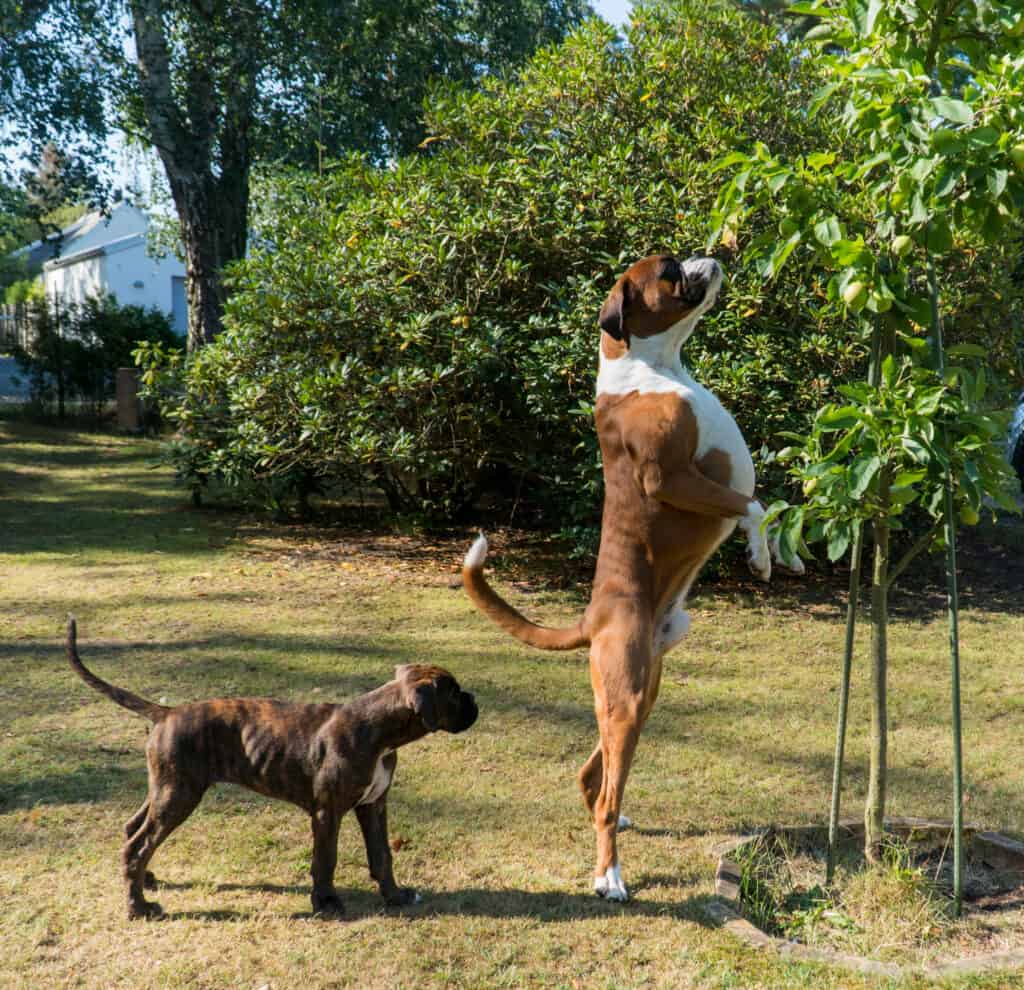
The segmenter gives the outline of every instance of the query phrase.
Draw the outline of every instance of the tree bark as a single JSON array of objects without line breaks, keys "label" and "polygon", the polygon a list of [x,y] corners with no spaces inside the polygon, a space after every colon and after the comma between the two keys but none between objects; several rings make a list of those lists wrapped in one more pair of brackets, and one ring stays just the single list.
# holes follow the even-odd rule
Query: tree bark
[{"label": "tree bark", "polygon": [[[164,165],[179,220],[186,261],[189,320],[188,343],[190,353],[210,341],[221,331],[225,295],[221,274],[226,264],[244,257],[248,232],[249,173],[251,157],[249,135],[255,97],[255,49],[241,36],[233,39],[231,85],[227,92],[218,93],[212,60],[223,57],[223,50],[212,47],[214,10],[208,0],[195,0],[192,13],[201,21],[192,27],[196,36],[183,42],[191,57],[177,79],[173,77],[166,19],[166,0],[131,0],[143,108],[150,137]],[[210,20],[209,37],[203,37],[202,18]]]},{"label": "tree bark", "polygon": [[888,511],[892,476],[887,466],[880,473],[878,495],[880,505],[879,514],[873,522],[874,554],[871,594],[871,719],[868,791],[865,809],[865,856],[869,863],[880,861],[883,840],[887,785],[887,640],[890,538]]}]

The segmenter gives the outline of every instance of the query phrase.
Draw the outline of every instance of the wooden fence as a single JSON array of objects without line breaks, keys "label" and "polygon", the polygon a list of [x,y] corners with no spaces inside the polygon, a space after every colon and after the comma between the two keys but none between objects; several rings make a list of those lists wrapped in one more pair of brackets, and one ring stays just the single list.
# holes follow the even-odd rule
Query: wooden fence
[{"label": "wooden fence", "polygon": [[16,346],[27,350],[35,337],[37,316],[32,306],[22,303],[15,304],[0,304],[0,351]]}]

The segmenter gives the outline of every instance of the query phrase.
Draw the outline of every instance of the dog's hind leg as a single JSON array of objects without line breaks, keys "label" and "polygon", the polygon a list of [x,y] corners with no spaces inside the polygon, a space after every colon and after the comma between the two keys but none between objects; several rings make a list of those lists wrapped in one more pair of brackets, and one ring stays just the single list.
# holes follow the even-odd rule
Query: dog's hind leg
[{"label": "dog's hind leg", "polygon": [[124,829],[126,838],[131,838],[138,830],[145,819],[149,809],[149,798],[147,796],[142,805],[129,819],[126,823]]},{"label": "dog's hind leg", "polygon": [[[597,854],[594,887],[599,896],[618,901],[628,900],[628,891],[622,879],[616,839],[623,795],[642,726],[648,716],[657,688],[657,663],[652,655],[652,638],[649,622],[640,621],[635,611],[627,607],[621,621],[612,623],[593,640],[590,662],[596,712],[601,739],[601,785],[593,804],[594,825],[597,835]],[[591,780],[598,761],[592,756]]]},{"label": "dog's hind leg", "polygon": [[156,850],[175,828],[185,821],[201,800],[204,788],[193,789],[180,786],[169,785],[155,791],[151,789],[146,817],[142,824],[128,840],[123,848],[122,855],[124,877],[127,885],[128,913],[129,918],[154,917],[162,913],[161,905],[144,900],[143,889],[147,873],[146,867]]},{"label": "dog's hind leg", "polygon": [[[578,777],[578,781],[585,805],[592,821],[594,818],[594,807],[599,794],[603,777],[603,768],[602,749],[599,743],[580,771]],[[632,827],[633,821],[627,816],[620,814],[618,820],[617,828],[620,832]]]},{"label": "dog's hind leg", "polygon": [[[136,833],[143,823],[149,810],[149,803],[148,796],[140,808],[126,823],[124,829],[126,837],[128,840]],[[153,873],[147,870],[144,876],[144,887],[147,889],[155,889],[157,886],[157,881]]]}]

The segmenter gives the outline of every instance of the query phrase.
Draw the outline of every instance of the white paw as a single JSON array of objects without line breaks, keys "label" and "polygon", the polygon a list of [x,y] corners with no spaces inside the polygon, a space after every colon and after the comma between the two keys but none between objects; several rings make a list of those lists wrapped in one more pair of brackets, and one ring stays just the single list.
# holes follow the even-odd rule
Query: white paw
[{"label": "white paw", "polygon": [[673,604],[665,613],[656,631],[654,649],[655,655],[664,655],[686,637],[690,629],[690,617],[687,612]]},{"label": "white paw", "polygon": [[632,819],[624,815],[619,815],[617,829],[620,832],[632,827],[633,823]]},{"label": "white paw", "polygon": [[769,582],[771,575],[771,557],[767,543],[763,538],[758,539],[755,534],[755,540],[749,544],[747,556],[749,568],[754,575],[764,582]]},{"label": "white paw", "polygon": [[594,888],[597,895],[605,899],[620,902],[626,902],[629,898],[628,891],[622,880],[619,865],[615,864],[607,870],[604,876],[595,877]]}]

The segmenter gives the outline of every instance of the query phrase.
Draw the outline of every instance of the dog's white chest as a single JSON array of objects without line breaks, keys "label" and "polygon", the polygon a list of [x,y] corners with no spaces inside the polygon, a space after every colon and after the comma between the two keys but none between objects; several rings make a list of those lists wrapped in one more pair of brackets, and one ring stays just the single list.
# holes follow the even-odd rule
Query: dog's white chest
[{"label": "dog's white chest", "polygon": [[700,459],[713,449],[724,452],[729,456],[732,474],[729,486],[747,495],[753,495],[755,484],[753,463],[746,443],[736,422],[714,394],[694,380],[682,365],[677,352],[654,339],[634,341],[629,353],[612,361],[601,355],[596,395],[623,395],[632,392],[677,394],[688,404],[694,415],[698,431],[696,458]]},{"label": "dog's white chest", "polygon": [[386,767],[384,761],[394,751],[386,750],[378,759],[371,782],[357,803],[357,805],[370,804],[378,800],[386,791],[392,778],[393,768]]}]

